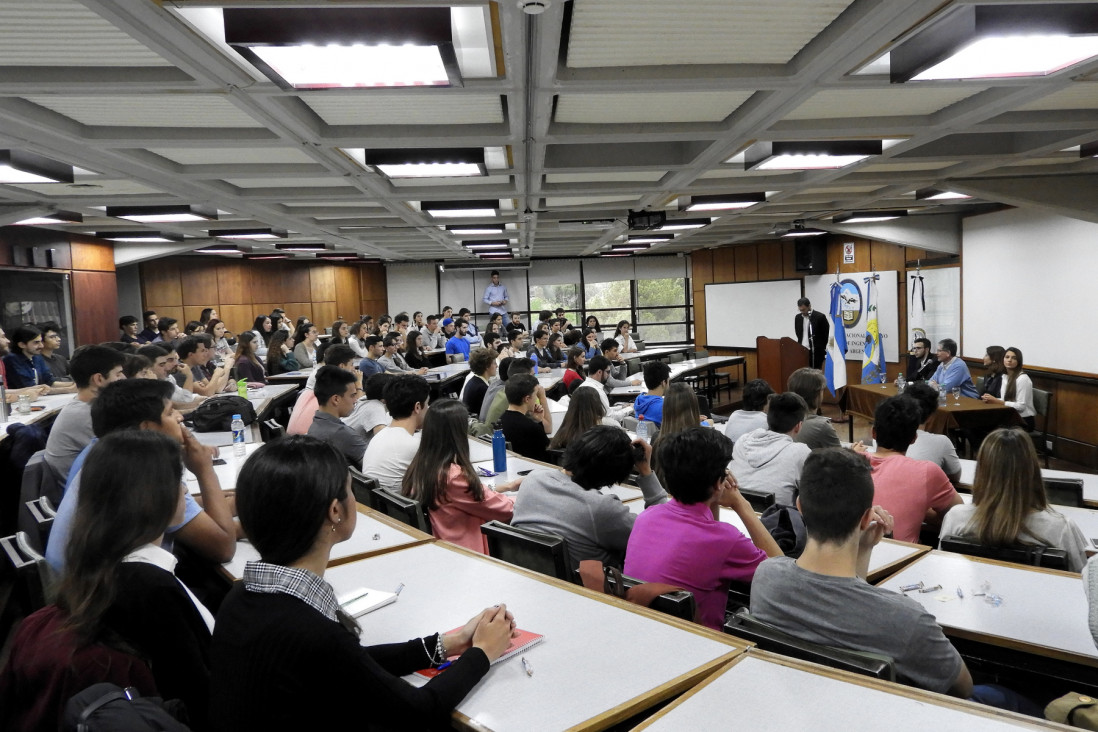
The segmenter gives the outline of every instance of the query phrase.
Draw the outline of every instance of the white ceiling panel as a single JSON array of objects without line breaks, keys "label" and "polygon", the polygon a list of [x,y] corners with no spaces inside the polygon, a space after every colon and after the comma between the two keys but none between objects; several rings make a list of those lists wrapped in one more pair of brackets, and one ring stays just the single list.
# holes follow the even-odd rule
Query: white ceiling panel
[{"label": "white ceiling panel", "polygon": [[69,67],[142,67],[171,66],[169,62],[79,3],[71,0],[0,0],[0,66]]},{"label": "white ceiling panel", "polygon": [[558,97],[555,120],[561,123],[646,123],[669,122],[718,122],[724,119],[750,97],[753,92],[715,92],[590,94],[563,94]]},{"label": "white ceiling panel", "polygon": [[300,187],[305,188],[328,187],[341,187],[351,185],[342,178],[330,177],[300,177],[290,178],[264,177],[262,178],[236,178],[224,179],[227,183],[242,188],[260,189],[265,188],[287,188]]},{"label": "white ceiling panel", "polygon": [[98,126],[229,128],[240,127],[254,128],[262,126],[230,102],[224,95],[212,94],[143,94],[145,95],[29,96],[27,100],[71,118],[85,125]]},{"label": "white ceiling panel", "polygon": [[929,161],[927,162],[913,162],[877,163],[864,165],[858,169],[858,173],[870,173],[909,172],[939,170],[955,165],[957,161]]},{"label": "white ceiling panel", "polygon": [[1098,80],[1089,82],[1078,82],[1065,89],[1055,92],[1023,106],[1019,107],[1017,111],[1039,111],[1077,109],[1098,109]]},{"label": "white ceiling panel", "polygon": [[387,90],[365,91],[352,95],[311,94],[304,97],[305,101],[328,125],[471,124],[504,122],[501,98],[498,94],[404,94]]},{"label": "white ceiling panel", "polygon": [[845,0],[741,0],[731,4],[726,0],[680,0],[676,3],[657,0],[575,0],[567,53],[567,65],[574,68],[693,64],[745,64],[786,63],[852,3]]},{"label": "white ceiling panel", "polygon": [[[486,176],[455,177],[451,178],[395,178],[388,181],[395,187],[401,188],[431,186],[442,184],[449,186],[460,186],[469,187],[493,185],[508,185],[511,181],[510,175],[490,175]],[[475,195],[475,191],[469,191],[469,195]]]},{"label": "white ceiling panel", "polygon": [[39,194],[51,196],[86,196],[91,197],[117,195],[129,195],[161,193],[162,191],[149,187],[137,182],[125,180],[106,180],[98,179],[95,183],[82,183],[72,184],[58,183],[36,184],[26,184],[15,186]]},{"label": "white ceiling panel", "polygon": [[635,201],[637,197],[627,197],[618,195],[616,196],[584,196],[552,197],[546,198],[546,205],[551,208],[554,207],[567,207],[614,203],[628,205]]},{"label": "white ceiling panel", "polygon": [[787,120],[797,120],[928,115],[981,91],[976,87],[950,87],[942,88],[909,86],[882,89],[828,90],[816,93],[803,104],[783,118]]},{"label": "white ceiling panel", "polygon": [[314,160],[297,148],[283,147],[279,148],[271,147],[184,148],[151,147],[148,151],[183,165],[269,164],[289,164],[314,163]]}]

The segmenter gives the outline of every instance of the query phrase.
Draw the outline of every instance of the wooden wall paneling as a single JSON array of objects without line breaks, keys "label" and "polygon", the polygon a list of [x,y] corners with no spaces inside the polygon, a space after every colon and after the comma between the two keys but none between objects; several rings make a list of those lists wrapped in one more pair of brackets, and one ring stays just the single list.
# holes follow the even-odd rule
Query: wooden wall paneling
[{"label": "wooden wall paneling", "polygon": [[310,299],[314,302],[336,301],[335,286],[335,266],[326,263],[307,267],[310,279]]},{"label": "wooden wall paneling", "polygon": [[114,253],[114,246],[110,243],[92,239],[86,240],[82,237],[73,237],[70,249],[73,270],[102,271],[115,272]]},{"label": "wooden wall paneling", "polygon": [[146,309],[155,309],[156,307],[179,306],[183,305],[181,285],[178,268],[172,260],[154,260],[140,264],[143,299]]},{"label": "wooden wall paneling", "polygon": [[1036,388],[1054,391],[1053,422],[1054,432],[1059,435],[1077,441],[1092,444],[1098,444],[1098,421],[1094,417],[1094,405],[1098,396],[1098,389],[1091,385],[1068,382],[1049,382],[1038,377],[1034,379]]},{"label": "wooden wall paneling", "polygon": [[926,251],[928,250],[912,247],[905,247],[905,260],[909,262],[914,262],[923,259],[928,259],[931,255]]},{"label": "wooden wall paneling", "polygon": [[185,316],[183,307],[179,305],[158,305],[155,303],[145,304],[145,309],[154,310],[158,315],[161,320],[167,317],[174,318],[180,322],[180,330],[182,333],[182,326],[185,325]]},{"label": "wooden wall paneling", "polygon": [[360,314],[370,314],[376,317],[387,308],[387,282],[385,268],[381,265],[375,264],[358,267],[359,281],[359,299],[365,307],[366,302],[379,304],[372,304],[369,308],[364,307]]},{"label": "wooden wall paneling", "polygon": [[253,324],[255,317],[261,314],[269,315],[274,310],[278,308],[285,309],[285,305],[280,302],[266,302],[262,303],[256,303],[248,306],[249,318],[249,324]]},{"label": "wooden wall paneling", "polygon": [[387,307],[387,300],[362,300],[360,304],[360,314],[367,314],[376,319],[379,315],[385,312]]},{"label": "wooden wall paneling", "polygon": [[209,262],[202,260],[184,262],[179,264],[179,270],[182,293],[182,304],[186,306],[211,307],[219,303],[218,283],[215,268],[210,266]]},{"label": "wooden wall paneling", "polygon": [[783,279],[803,279],[803,274],[796,271],[795,246],[795,241],[781,241],[783,273]]},{"label": "wooden wall paneling", "polygon": [[251,294],[245,286],[244,263],[235,261],[227,261],[219,264],[216,268],[218,302],[224,305],[245,305],[252,303]]},{"label": "wooden wall paneling", "polygon": [[74,309],[73,316],[74,340],[79,345],[118,340],[118,305],[116,276],[114,272],[82,271],[74,271],[71,280],[73,302],[78,304]]},{"label": "wooden wall paneling", "polygon": [[870,243],[870,264],[872,269],[878,271],[895,270],[901,272],[906,270],[906,261],[903,247],[887,243],[874,241]]},{"label": "wooden wall paneling", "polygon": [[[697,283],[708,283],[713,281],[713,251],[706,249],[694,251],[689,255],[691,259],[691,274],[692,282]],[[695,290],[699,288],[694,287]]]},{"label": "wooden wall paneling", "polygon": [[[834,273],[838,266],[840,272],[859,272],[868,271],[872,268],[870,244],[868,240],[851,237],[831,236],[827,248],[827,273]],[[852,241],[855,245],[855,262],[851,264],[843,264],[843,243]]]},{"label": "wooden wall paneling", "polygon": [[283,298],[281,272],[278,261],[250,261],[241,263],[241,277],[245,292],[242,299],[253,304],[273,302],[280,302]]},{"label": "wooden wall paneling", "polygon": [[695,291],[693,307],[694,333],[694,342],[697,349],[705,346],[707,338],[706,327],[706,307],[704,291]]},{"label": "wooden wall paneling", "polygon": [[737,282],[756,281],[759,279],[758,257],[758,250],[757,245],[746,245],[734,248],[735,270],[735,278]]},{"label": "wooden wall paneling", "polygon": [[313,322],[317,322],[313,315],[313,302],[286,302],[283,307],[290,319],[292,324],[296,327],[297,318],[303,315],[307,317]]},{"label": "wooden wall paneling", "polygon": [[200,321],[202,311],[207,307],[214,307],[220,315],[220,309],[217,303],[213,302],[204,306],[190,305],[186,305],[183,307],[184,315],[184,321],[183,325],[190,321]]},{"label": "wooden wall paneling", "polygon": [[335,301],[326,301],[322,302],[313,302],[311,306],[312,311],[310,318],[313,323],[317,325],[320,332],[324,333],[326,328],[330,327],[337,317],[337,310]]},{"label": "wooden wall paneling", "polygon": [[286,302],[303,303],[308,303],[313,301],[310,273],[310,268],[306,265],[291,261],[286,262],[273,262],[269,264],[278,264],[281,272],[282,289],[279,295],[275,295],[269,286],[262,299],[266,300],[277,299],[280,295]]},{"label": "wooden wall paneling", "polygon": [[776,280],[784,278],[783,255],[782,241],[772,243],[761,243],[757,247],[758,280]]},{"label": "wooden wall paneling", "polygon": [[717,283],[724,283],[736,281],[735,257],[734,247],[723,247],[712,250],[713,258],[713,269],[712,282]]},{"label": "wooden wall paneling", "polygon": [[254,317],[253,306],[242,304],[219,305],[218,312],[229,331],[237,334],[251,329],[254,321]]},{"label": "wooden wall paneling", "polygon": [[336,317],[340,317],[352,324],[358,319],[359,311],[359,275],[356,267],[350,266],[334,266]]}]

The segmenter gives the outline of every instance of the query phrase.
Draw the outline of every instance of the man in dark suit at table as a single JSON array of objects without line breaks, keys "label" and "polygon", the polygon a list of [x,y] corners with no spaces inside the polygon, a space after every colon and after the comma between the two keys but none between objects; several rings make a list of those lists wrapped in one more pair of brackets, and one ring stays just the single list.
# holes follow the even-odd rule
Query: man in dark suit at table
[{"label": "man in dark suit at table", "polygon": [[796,302],[800,313],[795,319],[795,331],[798,342],[807,347],[810,353],[810,365],[816,369],[821,369],[825,358],[830,330],[829,319],[825,314],[812,309],[810,299],[802,297]]},{"label": "man in dark suit at table", "polygon": [[905,378],[910,382],[930,380],[938,366],[938,361],[931,349],[932,342],[925,338],[916,338],[907,361],[907,367],[905,371]]}]

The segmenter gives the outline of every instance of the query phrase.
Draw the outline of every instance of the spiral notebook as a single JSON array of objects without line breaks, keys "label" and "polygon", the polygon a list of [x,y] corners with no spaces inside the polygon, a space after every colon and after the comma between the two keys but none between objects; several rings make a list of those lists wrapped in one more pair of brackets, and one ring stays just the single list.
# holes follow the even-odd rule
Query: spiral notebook
[{"label": "spiral notebook", "polygon": [[397,593],[374,590],[367,588],[360,588],[337,597],[337,601],[342,609],[351,616],[356,618],[397,601]]},{"label": "spiral notebook", "polygon": [[[520,629],[518,629],[518,636],[512,639],[508,647],[501,656],[490,664],[495,665],[523,652],[544,640],[543,635]],[[445,671],[448,665],[442,667],[423,669],[415,672],[415,674],[424,678],[430,679]],[[448,657],[448,661],[456,660],[457,656]],[[461,628],[456,628],[447,632],[453,632]]]}]

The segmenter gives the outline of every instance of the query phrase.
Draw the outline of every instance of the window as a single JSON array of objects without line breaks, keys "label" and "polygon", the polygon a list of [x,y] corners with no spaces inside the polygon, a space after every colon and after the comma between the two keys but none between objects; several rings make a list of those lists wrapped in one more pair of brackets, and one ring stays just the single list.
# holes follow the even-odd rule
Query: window
[{"label": "window", "polygon": [[688,315],[686,281],[683,277],[637,281],[637,316],[636,329],[646,343],[661,343],[690,340],[690,320]]},{"label": "window", "polygon": [[552,285],[531,285],[529,289],[531,318],[532,322],[536,324],[540,310],[554,310],[559,307],[563,307],[566,311],[565,315],[571,322],[575,322],[576,315],[579,311],[579,297],[577,284],[556,284]]}]

